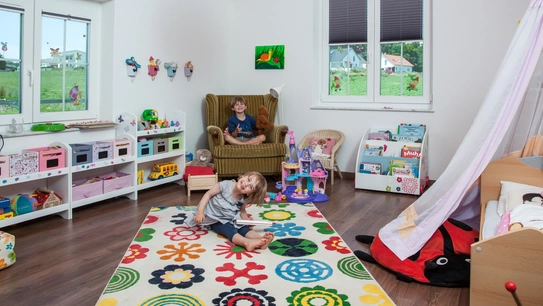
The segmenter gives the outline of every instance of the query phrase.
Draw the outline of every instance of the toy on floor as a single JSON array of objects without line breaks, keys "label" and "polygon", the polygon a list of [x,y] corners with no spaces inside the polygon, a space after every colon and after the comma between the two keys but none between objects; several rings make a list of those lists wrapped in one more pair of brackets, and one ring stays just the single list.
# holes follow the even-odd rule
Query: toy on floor
[{"label": "toy on floor", "polygon": [[303,148],[297,151],[295,143],[293,131],[286,132],[290,135],[289,147],[289,160],[282,163],[282,180],[281,185],[283,194],[289,202],[301,203],[314,202],[326,202],[329,198],[325,193],[325,189],[328,173],[319,159],[312,157],[311,147]]},{"label": "toy on floor", "polygon": [[466,224],[456,220],[448,219],[438,229],[418,252],[402,261],[382,242],[379,236],[375,237],[364,235],[359,235],[355,237],[357,241],[370,245],[370,255],[359,250],[353,252],[360,259],[368,262],[377,263],[395,272],[397,279],[406,282],[417,282],[429,285],[451,287],[468,287],[470,279],[470,246],[478,240],[479,233]]}]

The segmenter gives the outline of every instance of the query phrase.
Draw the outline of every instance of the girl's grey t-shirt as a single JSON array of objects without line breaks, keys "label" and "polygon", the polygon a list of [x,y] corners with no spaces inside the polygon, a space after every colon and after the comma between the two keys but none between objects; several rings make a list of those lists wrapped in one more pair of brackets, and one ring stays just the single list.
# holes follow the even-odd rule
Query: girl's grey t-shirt
[{"label": "girl's grey t-shirt", "polygon": [[[241,219],[240,213],[240,209],[245,202],[243,199],[239,200],[232,199],[233,184],[237,181],[233,180],[226,180],[219,182],[220,192],[210,199],[204,210],[205,218],[201,225],[210,225],[217,222],[221,222],[223,224],[228,223],[232,223],[235,227],[240,228],[236,223],[231,221]],[[190,215],[184,222],[190,227],[198,225],[194,220],[194,215]]]}]

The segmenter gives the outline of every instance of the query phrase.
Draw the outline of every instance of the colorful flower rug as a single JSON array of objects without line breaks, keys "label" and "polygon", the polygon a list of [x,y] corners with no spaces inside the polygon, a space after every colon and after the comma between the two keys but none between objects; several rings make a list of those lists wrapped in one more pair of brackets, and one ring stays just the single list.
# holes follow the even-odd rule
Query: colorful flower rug
[{"label": "colorful flower rug", "polygon": [[150,306],[167,305],[220,305],[245,306],[324,305],[328,306],[345,305],[371,305],[390,306],[394,304],[313,204],[267,204],[262,207],[252,206],[246,210],[256,220],[268,220],[276,223],[272,225],[255,226],[254,230],[261,233],[267,231],[275,233],[275,238],[267,249],[250,252],[229,242],[226,238],[199,226],[190,228],[183,223],[187,216],[195,211],[195,207],[153,207],[149,213],[114,274],[111,278],[97,304],[101,306],[138,305]]}]

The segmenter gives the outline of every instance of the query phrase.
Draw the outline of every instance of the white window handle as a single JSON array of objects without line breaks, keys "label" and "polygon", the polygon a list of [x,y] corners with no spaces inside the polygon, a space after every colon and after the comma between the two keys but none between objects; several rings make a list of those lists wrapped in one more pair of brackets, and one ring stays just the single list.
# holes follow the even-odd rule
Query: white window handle
[{"label": "white window handle", "polygon": [[29,77],[29,87],[32,87],[33,85],[33,71],[29,69],[28,71],[27,69],[27,74]]}]

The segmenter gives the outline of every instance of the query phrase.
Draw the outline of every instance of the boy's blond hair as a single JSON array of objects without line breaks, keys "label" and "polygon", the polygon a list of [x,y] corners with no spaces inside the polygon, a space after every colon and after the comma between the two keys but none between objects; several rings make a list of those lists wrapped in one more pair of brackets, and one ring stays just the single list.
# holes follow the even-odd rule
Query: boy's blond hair
[{"label": "boy's blond hair", "polygon": [[261,207],[264,203],[264,199],[267,192],[267,182],[265,178],[261,173],[257,172],[247,172],[247,173],[240,175],[239,178],[245,176],[249,177],[252,176],[256,180],[255,185],[255,190],[249,195],[245,198],[245,202],[249,204],[256,204]]},{"label": "boy's blond hair", "polygon": [[230,103],[230,107],[233,108],[237,102],[239,102],[245,105],[247,105],[246,101],[245,100],[242,96],[237,96],[233,97]]}]

